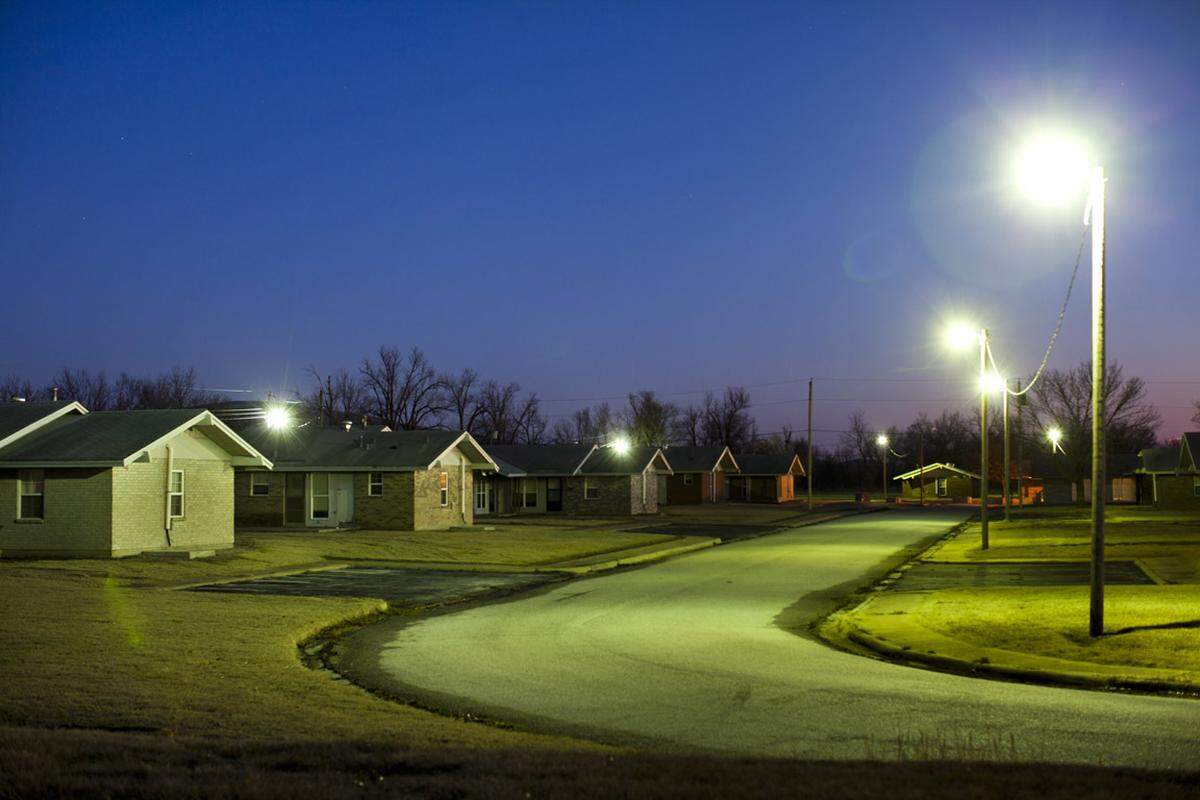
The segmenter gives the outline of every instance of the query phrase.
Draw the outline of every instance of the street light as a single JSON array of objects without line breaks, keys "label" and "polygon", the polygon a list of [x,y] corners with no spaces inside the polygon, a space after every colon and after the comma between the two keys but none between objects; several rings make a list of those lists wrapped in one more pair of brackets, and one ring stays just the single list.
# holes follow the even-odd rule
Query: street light
[{"label": "street light", "polygon": [[291,418],[286,408],[279,406],[275,406],[266,411],[264,419],[268,428],[272,430],[283,430],[291,427]]},{"label": "street light", "polygon": [[628,438],[622,435],[614,439],[611,444],[613,449],[618,455],[623,456],[627,455],[630,452],[631,444]]},{"label": "street light", "polygon": [[1046,439],[1051,443],[1052,449],[1052,453],[1061,451],[1065,453],[1060,444],[1064,436],[1062,430],[1057,426],[1052,426],[1045,431]]},{"label": "street light", "polygon": [[988,494],[988,397],[998,379],[1003,389],[1003,380],[987,369],[989,335],[986,328],[974,329],[962,323],[954,323],[949,326],[945,333],[946,344],[951,350],[962,351],[968,348],[973,340],[978,341],[979,351],[979,378],[981,422],[981,450],[980,459],[981,481],[980,515],[981,529],[981,550],[989,550],[988,508],[987,504]]},{"label": "street light", "polygon": [[[1078,198],[1081,189],[1088,185],[1084,223],[1090,224],[1092,233],[1092,475],[1091,527],[1092,531],[1089,630],[1092,637],[1103,634],[1105,479],[1104,427],[1106,352],[1105,329],[1105,177],[1103,167],[1095,164],[1078,141],[1060,134],[1040,134],[1028,142],[1018,161],[1018,181],[1027,196],[1037,204],[1062,206]],[[1086,179],[1090,171],[1090,186]]]},{"label": "street light", "polygon": [[888,482],[887,467],[887,458],[889,446],[889,439],[886,434],[879,434],[876,439],[876,444],[881,448],[882,452],[883,490],[883,501],[886,507],[887,499]]}]

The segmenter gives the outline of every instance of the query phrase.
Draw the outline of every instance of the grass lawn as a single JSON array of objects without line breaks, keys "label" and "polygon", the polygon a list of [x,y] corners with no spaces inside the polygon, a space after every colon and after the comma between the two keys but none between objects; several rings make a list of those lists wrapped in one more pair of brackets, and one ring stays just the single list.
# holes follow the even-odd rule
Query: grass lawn
[{"label": "grass lawn", "polygon": [[483,725],[463,723],[385,701],[303,666],[297,656],[297,644],[323,628],[383,609],[384,603],[370,599],[262,596],[175,591],[166,587],[209,580],[261,574],[348,558],[485,562],[516,565],[572,558],[622,547],[662,541],[665,537],[640,534],[516,527],[492,532],[391,532],[247,534],[238,548],[203,561],[137,559],[0,562],[0,677],[0,724],[157,731],[201,737],[295,739],[364,738],[407,746],[438,744],[536,746],[559,740],[503,732]]},{"label": "grass lawn", "polygon": [[957,640],[981,646],[1091,663],[1172,669],[1190,672],[1192,682],[1200,686],[1200,585],[1167,586],[1111,586],[1106,589],[1106,628],[1110,633],[1096,640],[1088,636],[1088,587],[1040,587],[942,590],[931,594],[919,608],[920,625]]},{"label": "grass lawn", "polygon": [[[992,520],[989,525],[990,549],[981,551],[979,523],[969,524],[963,532],[925,559],[932,561],[972,562],[1033,560],[1038,561],[1087,561],[1090,557],[1090,517],[1087,509],[1069,507],[1016,513],[1010,523]],[[1111,506],[1106,510],[1106,560],[1142,560],[1155,573],[1171,583],[1200,583],[1200,515],[1124,506]]]}]

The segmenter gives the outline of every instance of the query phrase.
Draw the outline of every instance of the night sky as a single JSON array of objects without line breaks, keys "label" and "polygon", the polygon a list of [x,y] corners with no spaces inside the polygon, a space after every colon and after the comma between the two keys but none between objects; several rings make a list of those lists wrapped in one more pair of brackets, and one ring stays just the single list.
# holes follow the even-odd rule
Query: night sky
[{"label": "night sky", "polygon": [[[1196,250],[1200,227],[1200,8],[1198,4],[776,4],[225,3],[69,4],[8,2],[0,8],[0,268],[5,278],[0,369],[45,382],[63,364],[150,374],[176,363],[196,366],[207,386],[276,390],[303,383],[302,368],[352,366],[380,344],[419,345],[441,370],[473,369],[539,391],[551,420],[587,401],[650,387],[681,403],[700,399],[692,391],[738,383],[750,387],[762,430],[804,426],[804,379],[818,377],[817,428],[833,432],[857,406],[876,424],[905,424],[918,409],[969,408],[971,358],[944,354],[935,335],[940,321],[960,315],[991,327],[997,357],[1015,372],[1032,372],[1054,323],[1082,232],[1082,202],[1054,213],[1029,206],[1010,185],[1012,155],[1030,130],[1050,127],[1078,132],[1109,171],[1110,355],[1147,380],[1169,436],[1189,427],[1187,405],[1198,395]],[[1086,249],[1083,268],[1052,366],[1071,366],[1088,357],[1089,274]]]}]

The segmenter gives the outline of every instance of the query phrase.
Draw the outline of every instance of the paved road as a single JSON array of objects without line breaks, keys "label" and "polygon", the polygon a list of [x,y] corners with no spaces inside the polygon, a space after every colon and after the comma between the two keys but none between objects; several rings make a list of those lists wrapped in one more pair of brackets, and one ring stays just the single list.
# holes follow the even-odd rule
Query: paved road
[{"label": "paved road", "polygon": [[1029,760],[1195,768],[1200,761],[1200,701],[1054,688],[967,678],[901,666],[840,652],[782,629],[777,622],[786,608],[793,621],[820,605],[796,601],[856,578],[903,547],[946,527],[958,518],[941,513],[913,511],[859,516],[711,549],[645,568],[567,583],[518,599],[441,615],[412,624],[386,623],[347,642],[343,665],[356,679],[379,682],[447,710],[467,711],[539,729],[584,733],[601,739],[681,748],[809,758],[893,757],[901,741],[927,756],[975,747]]}]

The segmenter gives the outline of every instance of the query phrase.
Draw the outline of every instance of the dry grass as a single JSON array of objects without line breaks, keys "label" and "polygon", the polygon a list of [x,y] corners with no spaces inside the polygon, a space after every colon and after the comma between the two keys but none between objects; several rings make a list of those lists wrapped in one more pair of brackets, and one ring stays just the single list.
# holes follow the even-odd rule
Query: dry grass
[{"label": "dry grass", "polygon": [[293,800],[298,797],[359,798],[365,797],[512,798],[544,797],[757,798],[794,797],[891,800],[1012,798],[1016,800],[1065,800],[1151,797],[1184,800],[1200,793],[1200,779],[1194,774],[1155,774],[1136,770],[1017,764],[933,762],[891,753],[899,761],[816,762],[695,756],[507,750],[411,749],[385,742],[225,743],[156,736],[72,731],[51,732],[0,728],[0,798],[116,796],[134,798],[204,798],[234,796],[256,800]]},{"label": "dry grass", "polygon": [[920,605],[917,621],[924,627],[963,642],[1010,651],[1017,654],[1033,654],[1089,663],[1163,668],[1191,672],[1191,682],[1200,684],[1200,585],[1171,586],[1111,586],[1106,589],[1106,629],[1110,634],[1095,640],[1088,636],[1088,587],[1039,587],[941,590],[933,593]]},{"label": "dry grass", "polygon": [[[1017,515],[1010,524],[994,520],[989,526],[990,549],[981,551],[979,525],[974,523],[927,559],[934,561],[973,562],[1028,560],[1047,561],[1087,561],[1090,557],[1090,517],[1085,509],[1072,507]],[[1149,566],[1172,582],[1183,583],[1200,582],[1200,515],[1120,506],[1109,508],[1106,517],[1106,559],[1111,560],[1146,560]]]}]

